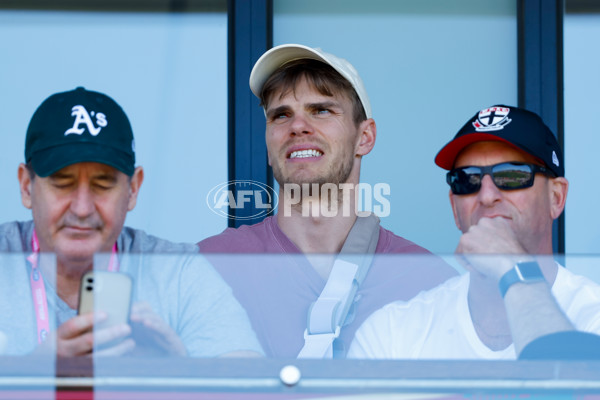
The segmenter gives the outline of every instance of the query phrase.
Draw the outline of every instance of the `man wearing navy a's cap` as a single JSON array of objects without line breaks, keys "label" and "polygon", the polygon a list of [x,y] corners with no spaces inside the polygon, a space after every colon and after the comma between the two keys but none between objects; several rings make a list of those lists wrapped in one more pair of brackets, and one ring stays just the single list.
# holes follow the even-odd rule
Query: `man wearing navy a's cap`
[{"label": "man wearing navy a's cap", "polygon": [[[33,351],[54,352],[61,357],[95,354],[120,355],[129,353],[180,356],[186,355],[211,357],[227,354],[255,354],[261,351],[246,314],[214,269],[199,258],[195,244],[175,244],[124,226],[126,214],[135,207],[144,175],[143,169],[135,164],[135,145],[131,125],[123,109],[108,95],[80,88],[50,96],[36,110],[28,127],[25,144],[25,163],[19,164],[18,173],[22,204],[32,211],[33,221],[0,224],[0,252],[18,252],[27,254],[27,262],[0,269],[0,329],[7,337],[6,349],[9,354],[25,354]],[[133,283],[133,302],[128,323],[99,327],[109,316],[107,310],[77,315],[82,274],[104,266],[94,264],[95,253],[112,253],[107,269],[129,275]],[[171,253],[169,258],[143,257],[127,257],[122,253]],[[45,252],[56,255],[55,271],[42,256]],[[103,291],[111,291],[112,287],[103,287]]]}]

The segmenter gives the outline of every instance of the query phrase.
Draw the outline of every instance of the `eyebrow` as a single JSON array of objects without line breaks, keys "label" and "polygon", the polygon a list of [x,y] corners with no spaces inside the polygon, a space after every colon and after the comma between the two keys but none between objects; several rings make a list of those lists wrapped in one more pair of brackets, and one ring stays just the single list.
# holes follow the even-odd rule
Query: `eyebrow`
[{"label": "eyebrow", "polygon": [[[105,180],[113,182],[118,181],[117,174],[110,172],[102,171],[90,177],[91,179],[98,180]],[[75,177],[75,174],[73,173],[57,171],[49,176],[50,179],[70,179]]]},{"label": "eyebrow", "polygon": [[67,173],[59,171],[53,173],[48,177],[51,179],[63,179],[72,178],[73,176],[73,174],[71,173]]},{"label": "eyebrow", "polygon": [[310,103],[306,105],[305,104],[305,108],[312,109],[334,108],[341,108],[341,106],[338,102],[330,101],[326,101],[324,102]]},{"label": "eyebrow", "polygon": [[271,109],[267,110],[267,115],[266,113],[267,118],[270,118],[274,115],[276,115],[287,111],[290,110],[290,107],[286,105],[284,105]]},{"label": "eyebrow", "polygon": [[[339,102],[331,101],[324,101],[322,102],[309,103],[304,105],[304,109],[312,110],[319,109],[337,108],[341,109],[342,107]],[[281,106],[268,110],[266,116],[270,119],[273,115],[277,115],[284,112],[287,112],[291,108],[287,105],[281,105]]]}]

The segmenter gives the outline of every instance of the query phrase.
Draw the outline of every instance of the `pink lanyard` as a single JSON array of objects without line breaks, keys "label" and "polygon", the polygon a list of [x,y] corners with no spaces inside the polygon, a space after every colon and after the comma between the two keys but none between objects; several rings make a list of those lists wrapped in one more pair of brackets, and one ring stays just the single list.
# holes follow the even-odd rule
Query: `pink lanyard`
[{"label": "pink lanyard", "polygon": [[[38,343],[44,342],[50,330],[49,326],[47,297],[43,278],[39,269],[39,241],[36,233],[34,229],[32,239],[32,246],[33,252],[27,258],[31,265],[30,281],[34,306],[37,323],[37,333]],[[115,272],[119,270],[119,265],[117,255],[117,245],[114,243],[108,267],[108,271]]]}]

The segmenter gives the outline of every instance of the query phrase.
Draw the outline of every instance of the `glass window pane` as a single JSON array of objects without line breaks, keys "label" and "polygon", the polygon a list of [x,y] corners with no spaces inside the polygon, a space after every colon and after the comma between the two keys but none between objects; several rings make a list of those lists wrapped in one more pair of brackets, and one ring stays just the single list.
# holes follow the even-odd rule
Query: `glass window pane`
[{"label": "glass window pane", "polygon": [[[590,220],[590,216],[597,208],[599,194],[596,182],[600,181],[600,173],[596,168],[592,168],[592,160],[597,159],[597,150],[600,145],[600,139],[597,126],[594,120],[600,106],[598,95],[600,91],[600,56],[593,46],[600,40],[600,14],[597,5],[596,10],[582,9],[588,13],[566,14],[564,20],[564,45],[565,147],[566,176],[570,182],[566,216],[565,241],[567,253],[597,253],[600,239],[600,225]],[[580,4],[584,2],[570,2],[566,4],[573,3]]]},{"label": "glass window pane", "polygon": [[29,120],[39,104],[52,93],[69,90],[79,86],[106,93],[117,101],[129,116],[136,137],[137,163],[145,168],[145,179],[136,208],[128,217],[127,224],[175,241],[194,242],[220,231],[226,227],[226,219],[216,215],[206,205],[205,198],[211,188],[227,180],[227,68],[226,13],[150,13],[26,11],[0,10],[0,51],[3,55],[0,65],[0,119],[3,125],[0,167],[4,173],[0,175],[0,184],[5,190],[1,203],[0,220],[29,219],[31,213],[21,205],[16,177],[18,163],[23,161],[25,134]]},{"label": "glass window pane", "polygon": [[517,42],[516,1],[434,1],[316,1],[274,0],[274,44],[299,43],[322,49],[348,60],[357,68],[367,88],[378,130],[377,143],[373,151],[363,159],[361,181],[372,184],[387,182],[390,186],[390,215],[381,221],[389,229],[433,251],[446,252],[455,250],[459,234],[455,226],[448,200],[448,187],[445,183],[444,172],[433,163],[434,157],[442,147],[477,110],[495,104],[517,105]]}]

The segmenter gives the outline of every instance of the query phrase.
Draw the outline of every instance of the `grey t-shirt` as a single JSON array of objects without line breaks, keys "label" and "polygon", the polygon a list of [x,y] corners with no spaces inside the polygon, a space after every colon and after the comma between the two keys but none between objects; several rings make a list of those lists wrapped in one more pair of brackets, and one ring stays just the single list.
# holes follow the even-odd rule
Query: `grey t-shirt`
[{"label": "grey t-shirt", "polygon": [[[229,287],[199,252],[194,244],[173,243],[147,234],[142,231],[124,227],[117,241],[120,263],[120,272],[128,274],[134,279],[133,301],[146,301],[158,315],[176,331],[191,356],[204,357],[214,357],[231,351],[246,350],[262,352],[245,312],[233,296]],[[0,261],[0,330],[8,336],[6,354],[27,354],[37,346],[36,321],[30,285],[30,268],[25,259],[31,252],[31,239],[33,231],[33,221],[7,223],[0,225]],[[51,283],[54,279],[44,279],[48,300],[49,321],[51,329],[55,329],[57,325],[76,315],[76,310],[72,309],[58,297]]]}]

